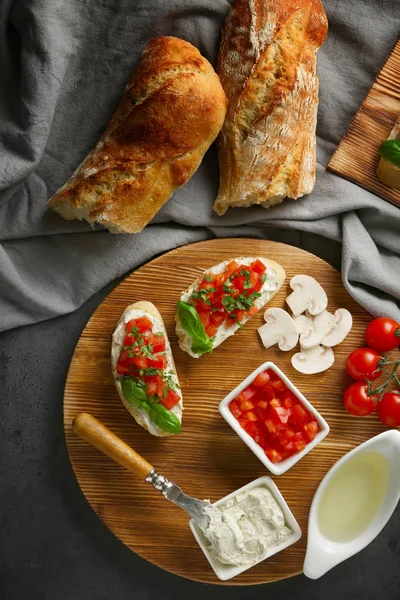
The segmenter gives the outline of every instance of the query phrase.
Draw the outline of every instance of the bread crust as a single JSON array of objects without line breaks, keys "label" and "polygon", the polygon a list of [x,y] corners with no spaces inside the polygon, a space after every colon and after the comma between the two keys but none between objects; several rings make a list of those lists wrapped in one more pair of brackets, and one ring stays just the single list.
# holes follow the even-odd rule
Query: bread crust
[{"label": "bread crust", "polygon": [[218,142],[221,179],[219,193],[213,208],[221,215],[231,206],[247,206],[258,204],[268,207],[281,202],[286,196],[295,199],[312,191],[314,185],[316,161],[315,152],[316,140],[315,135],[318,100],[318,80],[316,74],[316,52],[327,36],[327,19],[320,0],[236,0],[223,29],[217,70],[229,101],[227,115]]},{"label": "bread crust", "polygon": [[66,219],[86,219],[90,224],[99,223],[114,233],[135,233],[141,231],[177,189],[193,175],[208,148],[216,137],[223,123],[226,111],[227,100],[218,77],[210,64],[191,43],[173,37],[159,37],[151,41],[144,50],[127,86],[122,100],[99,142],[67,182],[49,201],[48,205]]}]

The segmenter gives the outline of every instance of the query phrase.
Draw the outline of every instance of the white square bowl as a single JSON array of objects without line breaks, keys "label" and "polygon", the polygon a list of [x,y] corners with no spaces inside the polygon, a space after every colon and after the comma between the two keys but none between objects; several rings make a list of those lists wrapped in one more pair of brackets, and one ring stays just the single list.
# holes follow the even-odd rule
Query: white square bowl
[{"label": "white square bowl", "polygon": [[293,531],[288,537],[280,543],[270,548],[267,555],[252,564],[239,566],[227,565],[221,563],[212,556],[208,549],[206,539],[194,520],[192,518],[189,522],[190,527],[195,538],[215,573],[218,578],[223,581],[231,579],[297,542],[302,537],[302,531],[285,500],[276,485],[271,478],[267,476],[263,476],[251,482],[239,489],[214,503],[212,504],[217,507],[232,498],[245,491],[256,487],[265,486],[271,493],[281,508],[285,519],[285,524]]},{"label": "white square bowl", "polygon": [[[288,470],[325,438],[328,434],[330,429],[328,424],[318,412],[296,387],[292,383],[282,371],[273,363],[268,361],[263,364],[252,373],[220,402],[219,406],[219,410],[222,416],[259,459],[273,474],[280,475]],[[317,421],[319,426],[319,430],[314,439],[306,445],[303,450],[294,454],[278,463],[274,463],[268,458],[260,445],[242,428],[237,420],[232,414],[229,409],[229,403],[248,386],[253,382],[257,375],[268,369],[273,370],[284,382],[289,389],[293,392],[308,411],[312,413]]]}]

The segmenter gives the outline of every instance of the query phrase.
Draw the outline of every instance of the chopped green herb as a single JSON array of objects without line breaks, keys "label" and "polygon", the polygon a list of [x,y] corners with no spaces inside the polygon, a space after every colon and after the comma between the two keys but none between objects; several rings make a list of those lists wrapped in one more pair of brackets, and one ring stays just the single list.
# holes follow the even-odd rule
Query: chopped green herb
[{"label": "chopped green herb", "polygon": [[226,311],[229,313],[233,311],[235,307],[235,300],[233,297],[229,296],[224,296],[222,299],[222,303]]},{"label": "chopped green herb", "polygon": [[153,334],[158,337],[164,336],[164,333],[162,332],[157,332]]},{"label": "chopped green herb", "polygon": [[222,288],[223,286],[223,291],[228,293],[233,291],[234,288],[233,287],[229,279],[228,281],[224,282]]},{"label": "chopped green herb", "polygon": [[211,282],[212,278],[212,276],[208,274],[204,276],[204,278],[207,282]]},{"label": "chopped green herb", "polygon": [[229,280],[231,280],[231,281],[239,276],[240,275],[236,272],[234,272],[231,276],[230,274]]},{"label": "chopped green herb", "polygon": [[264,272],[261,276],[261,283],[264,284],[267,278],[267,274],[265,273]]}]

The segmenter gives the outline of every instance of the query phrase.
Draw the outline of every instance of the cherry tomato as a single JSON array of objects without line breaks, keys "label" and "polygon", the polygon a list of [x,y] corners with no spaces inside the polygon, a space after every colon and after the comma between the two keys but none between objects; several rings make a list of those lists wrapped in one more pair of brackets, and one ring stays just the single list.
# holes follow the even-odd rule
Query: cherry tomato
[{"label": "cherry tomato", "polygon": [[372,380],[377,379],[382,374],[382,370],[378,368],[381,357],[378,352],[369,348],[361,348],[355,350],[347,357],[346,366],[347,373],[356,381],[364,381],[365,379]]},{"label": "cherry tomato", "polygon": [[390,427],[396,427],[400,426],[400,391],[392,391],[384,394],[381,400],[377,405],[377,413],[378,417],[382,423]]},{"label": "cherry tomato", "polygon": [[353,382],[347,389],[344,394],[344,404],[347,411],[351,414],[358,416],[364,416],[372,413],[375,409],[375,398],[367,394],[368,386],[361,382]]},{"label": "cherry tomato", "polygon": [[388,352],[400,346],[400,324],[389,318],[379,318],[372,321],[368,326],[366,332],[366,339],[368,346],[379,352]]}]

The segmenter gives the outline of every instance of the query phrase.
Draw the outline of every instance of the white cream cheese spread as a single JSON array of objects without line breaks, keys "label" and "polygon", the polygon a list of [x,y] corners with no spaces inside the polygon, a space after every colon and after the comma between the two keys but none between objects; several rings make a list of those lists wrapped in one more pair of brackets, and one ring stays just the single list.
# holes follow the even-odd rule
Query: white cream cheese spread
[{"label": "white cream cheese spread", "polygon": [[270,548],[283,542],[292,532],[290,528],[286,526],[282,510],[269,490],[263,485],[240,493],[217,507],[211,505],[205,508],[207,518],[201,528],[208,543],[208,549],[211,555],[222,563],[237,566],[255,563],[266,557]]}]

